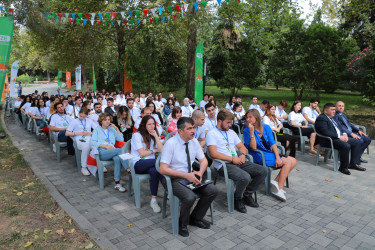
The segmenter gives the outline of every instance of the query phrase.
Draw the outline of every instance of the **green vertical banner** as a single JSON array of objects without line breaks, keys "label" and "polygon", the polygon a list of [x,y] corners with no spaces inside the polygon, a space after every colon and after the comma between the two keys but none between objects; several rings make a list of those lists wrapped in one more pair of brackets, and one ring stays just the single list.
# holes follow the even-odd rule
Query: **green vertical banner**
[{"label": "green vertical banner", "polygon": [[196,103],[199,105],[200,102],[203,98],[203,43],[199,43],[196,49],[195,66],[195,94],[194,98]]},{"label": "green vertical banner", "polygon": [[62,78],[63,74],[62,71],[58,71],[58,86],[61,87],[62,87]]},{"label": "green vertical banner", "polygon": [[11,50],[12,41],[13,33],[13,16],[2,16],[4,17],[0,17],[0,96],[3,91],[5,80],[6,75],[8,68],[9,58]]},{"label": "green vertical banner", "polygon": [[96,83],[96,79],[95,74],[94,63],[93,65],[93,91],[96,92],[97,87]]}]

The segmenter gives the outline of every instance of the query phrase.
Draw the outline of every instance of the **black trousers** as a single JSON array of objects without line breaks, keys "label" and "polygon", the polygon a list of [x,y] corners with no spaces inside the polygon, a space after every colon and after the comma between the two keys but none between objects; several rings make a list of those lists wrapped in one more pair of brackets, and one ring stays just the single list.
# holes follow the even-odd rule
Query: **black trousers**
[{"label": "black trousers", "polygon": [[[347,169],[350,165],[351,164],[359,164],[360,162],[360,158],[362,153],[360,140],[355,139],[353,138],[349,138],[348,142],[345,142],[335,138],[333,141],[334,148],[338,150],[339,151],[340,159],[340,168],[343,169]],[[323,147],[330,147],[330,145],[329,141],[324,140],[324,141],[320,143]],[[350,153],[350,162],[349,159],[349,151]]]},{"label": "black trousers", "polygon": [[[189,219],[191,218],[199,220],[203,219],[206,213],[210,206],[210,205],[217,195],[218,191],[215,185],[211,184],[193,191],[188,188],[184,185],[179,182],[182,179],[176,178],[172,178],[172,184],[173,194],[179,198],[181,202],[180,207],[180,215],[179,220],[180,224],[187,225],[189,224]],[[190,215],[190,211],[196,199],[196,194],[199,194],[200,197],[198,202],[191,214]],[[162,181],[165,182],[165,179]]]},{"label": "black trousers", "polygon": [[287,134],[277,134],[277,139],[280,143],[281,141],[282,146],[286,149],[286,145],[288,140],[289,142],[289,147],[290,151],[289,156],[294,157],[295,157],[296,151],[296,138],[294,136]]}]

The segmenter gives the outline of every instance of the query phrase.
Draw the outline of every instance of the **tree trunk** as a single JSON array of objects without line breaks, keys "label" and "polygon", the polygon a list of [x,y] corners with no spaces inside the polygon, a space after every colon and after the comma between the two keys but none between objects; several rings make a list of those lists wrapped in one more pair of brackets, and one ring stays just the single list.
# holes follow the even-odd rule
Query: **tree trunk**
[{"label": "tree trunk", "polygon": [[124,30],[122,27],[118,27],[117,32],[117,49],[118,53],[119,79],[119,89],[120,91],[124,91],[124,73],[125,67],[124,69],[126,46],[124,39]]},{"label": "tree trunk", "polygon": [[190,6],[190,10],[188,12],[189,26],[188,28],[189,32],[187,44],[187,77],[186,92],[186,96],[193,96],[194,98],[195,84],[195,55],[197,44],[197,33],[195,9],[193,6]]},{"label": "tree trunk", "polygon": [[81,72],[83,80],[84,86],[84,88],[87,88],[88,86],[87,79],[84,69],[84,65],[81,65]]}]

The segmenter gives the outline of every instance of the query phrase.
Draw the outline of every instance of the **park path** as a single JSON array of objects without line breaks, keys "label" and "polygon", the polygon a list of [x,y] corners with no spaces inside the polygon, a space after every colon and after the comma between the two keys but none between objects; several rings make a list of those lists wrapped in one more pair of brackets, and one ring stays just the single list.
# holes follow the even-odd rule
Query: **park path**
[{"label": "park path", "polygon": [[[154,214],[149,206],[149,183],[142,184],[142,208],[136,209],[133,197],[129,198],[127,193],[119,193],[113,189],[113,173],[110,169],[105,180],[105,189],[101,191],[95,177],[85,177],[78,173],[74,163],[74,159],[63,150],[61,163],[57,163],[55,154],[51,152],[46,139],[37,142],[34,135],[30,135],[9,117],[5,116],[6,125],[14,144],[18,147],[37,175],[48,185],[52,185],[51,193],[59,203],[83,230],[103,248],[120,249],[233,249],[375,249],[375,199],[374,186],[375,168],[374,143],[370,147],[370,155],[363,155],[368,162],[366,172],[351,171],[352,175],[348,176],[333,171],[332,163],[323,164],[321,157],[319,166],[313,165],[315,156],[297,154],[298,165],[290,175],[290,188],[286,190],[287,202],[281,202],[270,196],[264,196],[264,186],[258,193],[259,209],[248,208],[247,214],[234,213],[230,215],[227,210],[225,186],[222,180],[217,184],[220,191],[214,203],[215,225],[208,230],[191,227],[189,238],[175,237],[171,234],[171,222],[167,208],[167,219],[162,219],[160,214]],[[160,185],[158,199],[161,205],[163,189]],[[123,183],[127,186],[128,176],[124,174]]]}]

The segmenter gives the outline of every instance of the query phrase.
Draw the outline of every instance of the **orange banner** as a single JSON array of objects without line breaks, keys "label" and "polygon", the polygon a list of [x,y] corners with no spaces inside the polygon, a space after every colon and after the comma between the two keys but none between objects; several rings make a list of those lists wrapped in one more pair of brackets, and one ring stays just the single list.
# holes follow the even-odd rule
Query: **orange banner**
[{"label": "orange banner", "polygon": [[66,71],[66,86],[67,88],[71,88],[71,72]]},{"label": "orange banner", "polygon": [[6,93],[9,93],[10,92],[9,87],[8,77],[6,73],[6,75],[5,80],[4,87],[1,100],[2,103],[5,99],[5,97]]},{"label": "orange banner", "polygon": [[[124,93],[128,92],[132,92],[132,81],[131,79],[127,79],[126,66],[126,62],[125,60],[124,67]],[[128,56],[125,58],[128,59]]]}]

